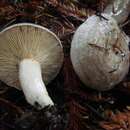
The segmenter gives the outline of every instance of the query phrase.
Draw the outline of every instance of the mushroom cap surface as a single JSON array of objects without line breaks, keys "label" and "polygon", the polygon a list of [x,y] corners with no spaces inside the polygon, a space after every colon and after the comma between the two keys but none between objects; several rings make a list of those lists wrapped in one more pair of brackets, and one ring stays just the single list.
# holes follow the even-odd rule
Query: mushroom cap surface
[{"label": "mushroom cap surface", "polygon": [[71,47],[71,58],[74,69],[77,74],[82,82],[88,86],[88,87],[101,91],[109,90],[110,89],[120,82],[128,72],[129,66],[129,50],[128,46],[129,40],[127,36],[121,31],[116,22],[115,19],[110,16],[106,14],[101,14],[106,18],[99,17],[95,15],[92,16],[87,19],[76,31],[72,40]]},{"label": "mushroom cap surface", "polygon": [[43,81],[47,84],[57,75],[60,69],[63,62],[63,49],[60,41],[54,33],[43,27],[35,24],[27,23],[19,23],[21,24],[16,24],[6,28],[0,34],[0,79],[8,85],[14,87],[18,89],[20,89],[19,75],[19,63],[24,59],[31,59],[35,60],[40,63],[42,72]]}]

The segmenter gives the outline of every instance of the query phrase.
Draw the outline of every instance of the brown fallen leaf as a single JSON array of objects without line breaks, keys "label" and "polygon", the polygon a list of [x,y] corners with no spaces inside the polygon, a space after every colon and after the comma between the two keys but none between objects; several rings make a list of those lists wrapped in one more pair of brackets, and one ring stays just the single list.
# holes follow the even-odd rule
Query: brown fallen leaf
[{"label": "brown fallen leaf", "polygon": [[126,130],[130,130],[130,111],[126,110],[125,110],[122,112],[118,111],[114,113],[114,112],[110,110],[106,110],[105,113],[105,117],[106,115],[109,120],[108,122],[106,121],[101,121],[99,124],[100,126],[106,130],[117,130],[121,129]]},{"label": "brown fallen leaf", "polygon": [[121,129],[121,126],[118,124],[114,124],[106,122],[102,122],[101,121],[100,126],[106,130],[117,130]]}]

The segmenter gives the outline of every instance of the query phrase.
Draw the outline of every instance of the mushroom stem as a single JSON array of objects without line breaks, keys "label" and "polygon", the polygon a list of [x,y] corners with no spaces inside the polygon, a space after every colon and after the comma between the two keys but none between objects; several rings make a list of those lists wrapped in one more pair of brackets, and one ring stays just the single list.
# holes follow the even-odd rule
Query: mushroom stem
[{"label": "mushroom stem", "polygon": [[42,78],[41,68],[40,63],[32,59],[25,59],[20,62],[19,73],[19,77],[21,85],[21,87],[25,95],[26,99],[31,105],[35,106],[39,109],[40,108],[44,108],[46,106],[50,105],[54,105],[53,101],[51,99],[48,94],[47,90],[43,81]]},{"label": "mushroom stem", "polygon": [[121,24],[122,23],[126,20],[129,14],[130,10],[130,0],[111,0],[110,2],[104,11],[104,13],[105,13],[109,14],[116,19],[117,23]]}]

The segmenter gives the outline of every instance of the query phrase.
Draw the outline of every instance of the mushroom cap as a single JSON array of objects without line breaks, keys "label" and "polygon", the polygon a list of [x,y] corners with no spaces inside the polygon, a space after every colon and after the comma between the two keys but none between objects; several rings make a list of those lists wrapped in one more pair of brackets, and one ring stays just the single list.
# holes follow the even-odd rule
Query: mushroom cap
[{"label": "mushroom cap", "polygon": [[60,69],[63,62],[63,49],[60,41],[57,36],[46,28],[43,27],[35,24],[27,23],[19,23],[21,24],[16,24],[6,28],[0,34],[0,79],[8,85],[14,87],[18,89],[20,89],[19,75],[19,63],[24,59],[30,59],[30,58],[39,62],[41,66],[43,80],[45,84],[48,84],[58,73]]},{"label": "mushroom cap", "polygon": [[129,15],[130,11],[130,0],[109,0],[108,4],[104,11],[104,13],[110,14],[115,20],[116,18],[116,21],[120,24],[126,21]]},{"label": "mushroom cap", "polygon": [[110,89],[120,82],[128,72],[129,66],[129,50],[128,46],[129,40],[127,36],[121,31],[116,22],[115,19],[110,16],[106,14],[102,14],[106,19],[98,17],[99,16],[94,15],[88,18],[77,30],[72,40],[71,47],[71,58],[74,69],[77,74],[83,83],[87,85],[88,87],[101,91],[109,90]]}]

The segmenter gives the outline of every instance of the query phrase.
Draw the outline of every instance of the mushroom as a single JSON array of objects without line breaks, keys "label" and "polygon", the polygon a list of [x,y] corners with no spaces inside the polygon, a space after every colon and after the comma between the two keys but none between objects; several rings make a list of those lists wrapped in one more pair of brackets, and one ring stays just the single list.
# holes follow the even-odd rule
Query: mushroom
[{"label": "mushroom", "polygon": [[35,24],[27,23],[19,23],[21,24],[16,24],[6,28],[0,34],[0,79],[8,85],[22,90],[24,94],[26,99],[31,105],[35,106],[40,109],[43,108],[48,105],[53,106],[54,104],[52,100],[49,95],[45,86],[46,85],[52,80],[55,78],[59,71],[61,67],[63,60],[63,52],[61,43],[57,36],[53,33],[44,27]]},{"label": "mushroom", "polygon": [[[79,27],[76,31],[72,40],[71,47],[71,60],[75,71],[79,77],[81,81],[89,87],[95,89],[99,91],[103,91],[108,90],[112,88],[117,84],[122,81],[125,76],[128,72],[129,66],[129,49],[128,47],[129,39],[125,33],[119,28],[118,24],[123,20],[119,18],[120,16],[119,14],[117,19],[120,21],[116,21],[115,17],[107,12],[107,7],[104,14],[103,12],[100,17],[96,15],[91,16],[81,25]],[[116,1],[121,1],[119,0],[115,0],[114,2]],[[124,14],[123,10],[121,14]],[[126,15],[128,16],[128,12]],[[119,4],[118,2],[116,3]]]},{"label": "mushroom", "polygon": [[108,6],[105,8],[104,13],[110,14],[111,16],[115,18],[118,23],[119,24],[123,23],[127,18],[129,14],[130,10],[130,0],[110,0]]}]

